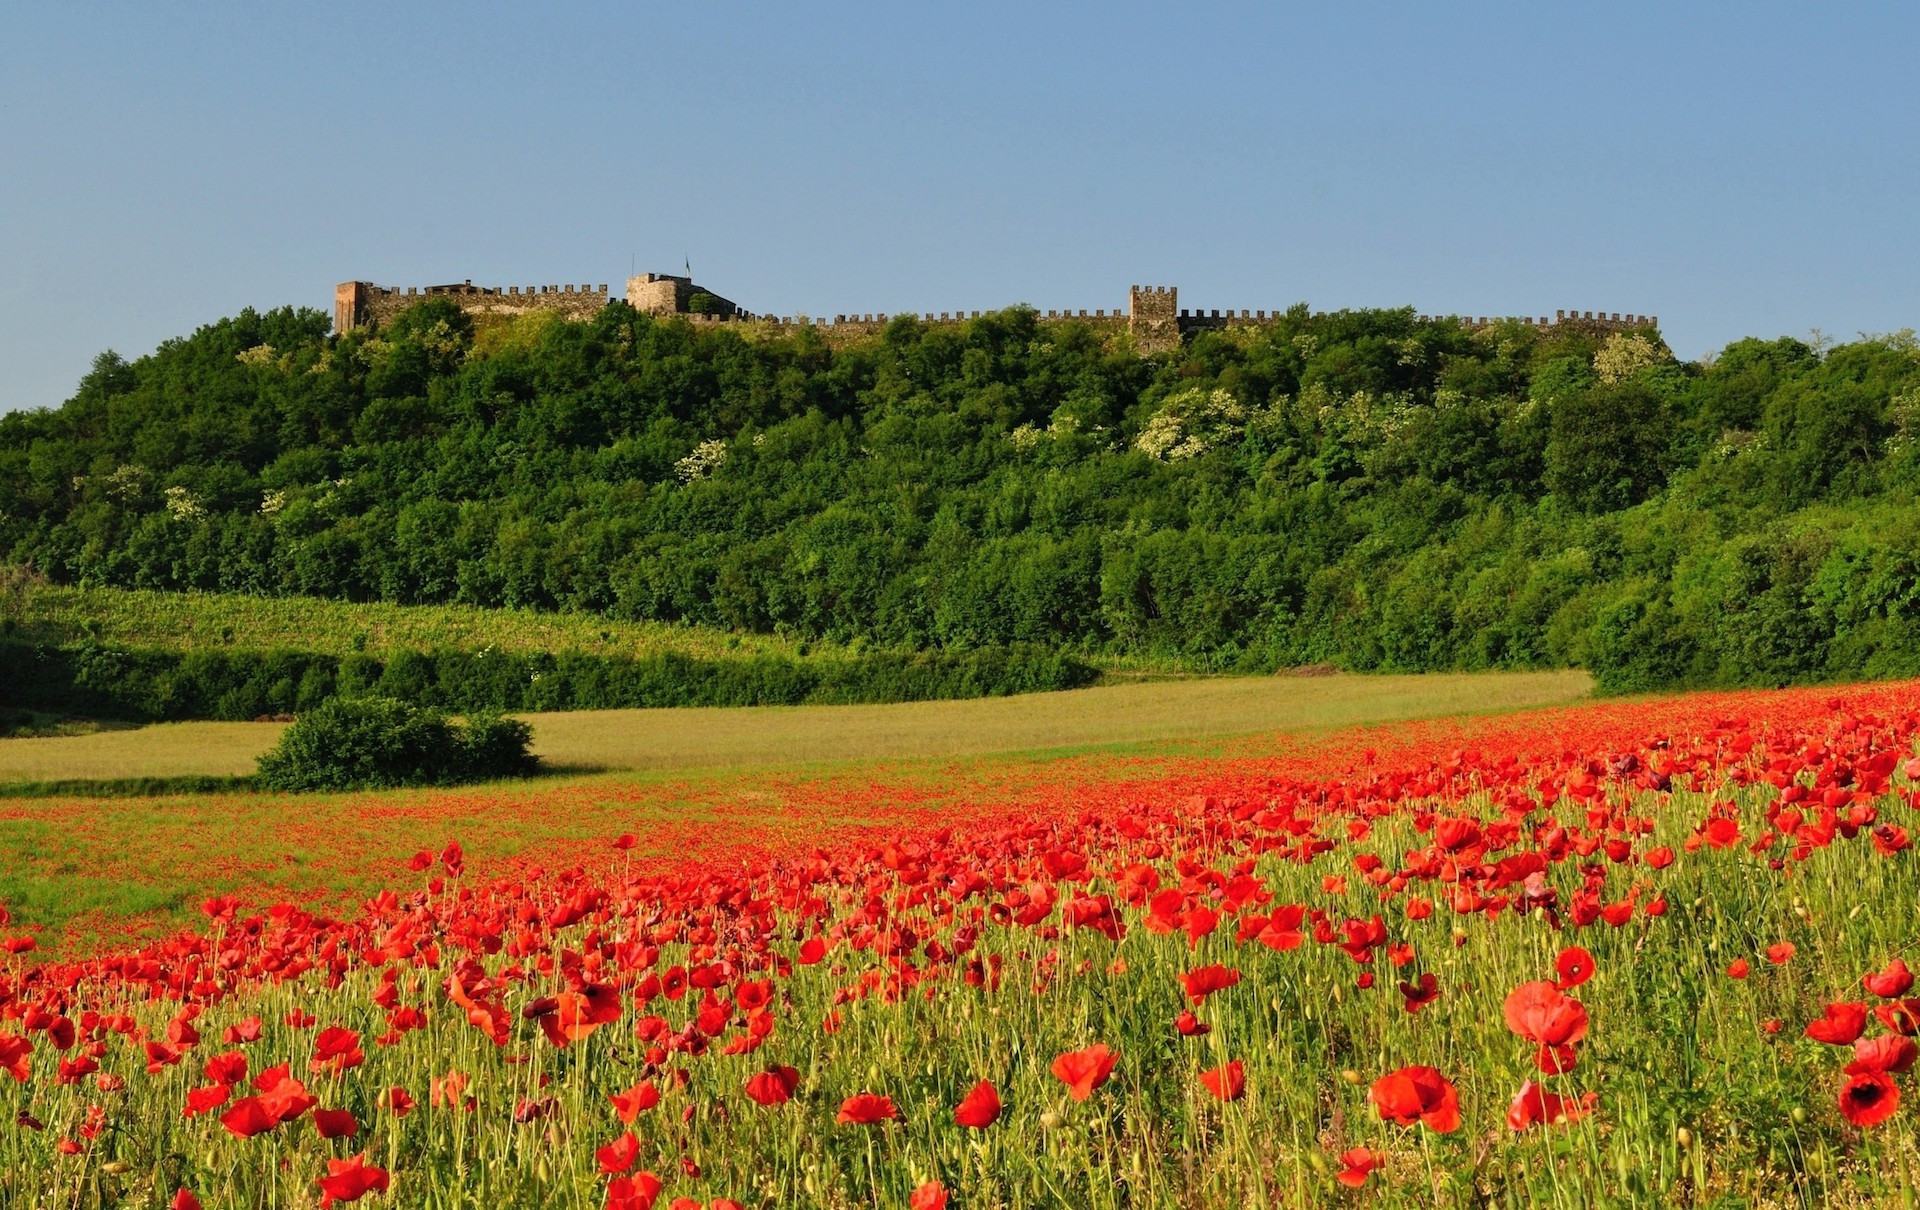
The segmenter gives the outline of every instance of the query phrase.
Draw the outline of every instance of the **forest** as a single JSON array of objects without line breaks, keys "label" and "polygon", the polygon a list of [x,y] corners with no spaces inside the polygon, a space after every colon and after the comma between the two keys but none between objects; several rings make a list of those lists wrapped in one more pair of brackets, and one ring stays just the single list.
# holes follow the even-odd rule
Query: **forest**
[{"label": "forest", "polygon": [[1301,304],[1268,328],[1199,333],[1178,352],[1141,358],[1118,336],[1016,307],[956,325],[897,318],[878,338],[835,348],[813,331],[649,317],[616,301],[587,323],[534,316],[480,327],[449,303],[417,305],[383,330],[336,335],[318,310],[243,311],[131,361],[104,352],[64,405],[0,416],[0,558],[58,583],[572,611],[909,653],[1041,648],[1078,658],[1151,660],[1197,670],[1263,672],[1318,663],[1365,671],[1586,666],[1608,692],[1920,675],[1920,346],[1910,332],[1854,340],[1743,339],[1698,362],[1677,361],[1655,331],[1603,333],[1420,319],[1409,308],[1315,313]]}]

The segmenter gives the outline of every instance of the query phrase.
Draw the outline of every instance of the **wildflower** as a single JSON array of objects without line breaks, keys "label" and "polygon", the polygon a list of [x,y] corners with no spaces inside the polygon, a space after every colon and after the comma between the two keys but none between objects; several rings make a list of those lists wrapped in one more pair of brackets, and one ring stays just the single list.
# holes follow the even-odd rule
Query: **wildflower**
[{"label": "wildflower", "polygon": [[1237,985],[1242,977],[1238,970],[1214,964],[1183,973],[1179,977],[1189,997],[1195,1006],[1202,1005],[1209,995]]},{"label": "wildflower", "polygon": [[745,1092],[748,1097],[764,1107],[786,1103],[790,1098],[799,1081],[799,1074],[796,1068],[788,1066],[775,1066],[758,1073],[746,1082]]},{"label": "wildflower", "polygon": [[1809,1023],[1804,1032],[1807,1037],[1826,1044],[1843,1046],[1852,1044],[1864,1033],[1867,1017],[1866,1005],[1856,1002],[1842,1002],[1826,1004],[1822,1018]]},{"label": "wildflower", "polygon": [[220,1118],[223,1127],[240,1139],[248,1139],[272,1129],[278,1124],[278,1118],[269,1112],[257,1096],[248,1096],[234,1103]]},{"label": "wildflower", "polygon": [[1569,990],[1588,981],[1594,973],[1594,961],[1590,953],[1582,947],[1574,946],[1562,949],[1556,959],[1556,971],[1559,977],[1556,985],[1561,991]]},{"label": "wildflower", "polygon": [[1232,1060],[1225,1064],[1202,1073],[1200,1077],[1202,1083],[1218,1100],[1230,1102],[1240,1099],[1244,1092],[1245,1080],[1242,1060]]},{"label": "wildflower", "polygon": [[1746,959],[1740,958],[1735,960],[1727,966],[1725,973],[1731,978],[1738,980],[1747,978],[1750,972],[1750,966]]},{"label": "wildflower", "polygon": [[639,1154],[639,1141],[629,1130],[613,1142],[597,1149],[595,1155],[601,1172],[605,1174],[621,1174],[631,1169]]},{"label": "wildflower", "polygon": [[844,1099],[836,1117],[837,1122],[843,1124],[871,1125],[886,1121],[897,1120],[899,1115],[893,1103],[889,1097],[867,1093],[859,1093]]},{"label": "wildflower", "polygon": [[328,1109],[315,1111],[313,1116],[314,1126],[322,1139],[331,1139],[341,1137],[352,1137],[357,1134],[359,1127],[352,1113],[346,1110]]},{"label": "wildflower", "polygon": [[[644,1082],[622,1093],[610,1094],[609,1099],[622,1123],[631,1124],[639,1113],[658,1105],[661,1095],[658,1088],[650,1082]],[[759,1101],[753,1090],[753,1081],[749,1080],[748,1095]]]},{"label": "wildflower", "polygon": [[1870,973],[1863,977],[1863,985],[1873,994],[1882,998],[1891,999],[1903,996],[1914,985],[1914,978],[1902,958],[1894,958],[1882,971]]},{"label": "wildflower", "polygon": [[386,1192],[389,1188],[389,1175],[386,1170],[366,1165],[364,1153],[344,1160],[328,1159],[328,1175],[316,1180],[323,1194],[320,1205],[324,1208],[338,1202],[355,1202],[370,1191]]},{"label": "wildflower", "polygon": [[1792,942],[1782,941],[1769,946],[1766,951],[1768,961],[1776,965],[1784,965],[1794,957],[1797,951],[1796,947]]},{"label": "wildflower", "polygon": [[1344,1169],[1336,1174],[1336,1180],[1351,1188],[1360,1188],[1366,1183],[1371,1173],[1384,1165],[1383,1157],[1365,1147],[1355,1147],[1343,1152],[1338,1158]]},{"label": "wildflower", "polygon": [[631,1178],[617,1177],[609,1182],[604,1210],[652,1210],[663,1184],[655,1174],[644,1170]]},{"label": "wildflower", "polygon": [[1565,1125],[1575,1123],[1590,1113],[1598,1099],[1598,1093],[1589,1092],[1577,1099],[1563,1096],[1546,1091],[1530,1078],[1524,1084],[1511,1103],[1508,1116],[1509,1125],[1513,1130],[1520,1131],[1537,1124]]},{"label": "wildflower", "polygon": [[1399,981],[1398,988],[1403,997],[1403,1005],[1407,1013],[1413,1014],[1440,998],[1441,993],[1436,975],[1431,972],[1425,972],[1419,978],[1417,984],[1406,981]]},{"label": "wildflower", "polygon": [[981,1079],[953,1110],[953,1118],[958,1125],[972,1129],[985,1129],[997,1121],[1002,1111],[1002,1104],[995,1087],[989,1080]]},{"label": "wildflower", "polygon": [[1850,1075],[1839,1096],[1839,1107],[1843,1116],[1854,1125],[1864,1127],[1876,1125],[1892,1116],[1898,1107],[1899,1091],[1886,1074],[1879,1071],[1868,1071]]},{"label": "wildflower", "polygon": [[1849,1075],[1874,1071],[1899,1074],[1907,1072],[1920,1056],[1920,1047],[1910,1038],[1894,1034],[1855,1041],[1855,1060],[1844,1069]]},{"label": "wildflower", "polygon": [[943,1185],[937,1180],[924,1183],[913,1190],[910,1195],[909,1210],[946,1210],[948,1195]]},{"label": "wildflower", "polygon": [[1402,1068],[1374,1082],[1368,1094],[1383,1120],[1406,1126],[1423,1123],[1438,1133],[1450,1133],[1460,1125],[1456,1088],[1436,1069],[1430,1066],[1414,1065]]},{"label": "wildflower", "polygon": [[1068,1091],[1075,1101],[1084,1101],[1107,1081],[1119,1055],[1100,1042],[1080,1051],[1063,1053],[1054,1060],[1050,1067],[1051,1074],[1068,1086]]}]

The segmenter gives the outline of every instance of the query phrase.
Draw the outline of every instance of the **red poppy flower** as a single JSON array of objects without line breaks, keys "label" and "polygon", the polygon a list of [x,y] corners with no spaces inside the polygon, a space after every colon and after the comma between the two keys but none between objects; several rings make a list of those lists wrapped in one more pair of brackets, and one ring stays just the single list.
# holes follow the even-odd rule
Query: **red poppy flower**
[{"label": "red poppy flower", "polygon": [[899,1115],[890,1097],[866,1093],[859,1093],[844,1099],[836,1117],[837,1122],[843,1124],[871,1125],[890,1120],[897,1120]]},{"label": "red poppy flower", "polygon": [[432,852],[425,850],[421,850],[414,855],[408,863],[409,869],[415,872],[423,872],[431,866],[434,860]]},{"label": "red poppy flower", "polygon": [[809,938],[800,945],[798,953],[798,960],[801,965],[813,965],[822,961],[827,952],[827,945],[819,936]]},{"label": "red poppy flower", "polygon": [[260,1017],[253,1016],[227,1028],[223,1034],[223,1042],[228,1045],[237,1045],[257,1041],[261,1035],[263,1023]]},{"label": "red poppy flower", "polygon": [[1411,1014],[1416,1013],[1439,998],[1441,993],[1437,977],[1431,972],[1425,972],[1420,976],[1417,984],[1406,981],[1399,982],[1398,988],[1403,997],[1405,1011]]},{"label": "red poppy flower", "polygon": [[1730,977],[1737,980],[1747,978],[1750,972],[1750,965],[1746,959],[1740,957],[1728,965],[1725,973]]},{"label": "red poppy flower", "polygon": [[1864,1004],[1855,1001],[1826,1004],[1823,1017],[1810,1023],[1805,1030],[1805,1036],[1814,1040],[1832,1045],[1852,1045],[1864,1031],[1867,1019],[1867,1010]]},{"label": "red poppy flower", "polygon": [[1511,1103],[1508,1116],[1509,1127],[1517,1131],[1539,1124],[1563,1125],[1575,1123],[1590,1113],[1598,1098],[1598,1093],[1590,1092],[1577,1099],[1548,1092],[1532,1080],[1527,1080]]},{"label": "red poppy flower", "polygon": [[1660,847],[1646,852],[1643,857],[1645,864],[1654,869],[1663,869],[1671,865],[1675,859],[1675,851],[1670,847]]},{"label": "red poppy flower", "polygon": [[183,1187],[178,1190],[169,1204],[169,1210],[202,1210],[202,1205],[195,1194]]},{"label": "red poppy flower", "polygon": [[1839,1096],[1839,1107],[1843,1116],[1856,1126],[1865,1127],[1876,1125],[1890,1117],[1898,1109],[1899,1091],[1892,1081],[1884,1072],[1870,1071],[1850,1075]]},{"label": "red poppy flower", "polygon": [[256,1076],[255,1087],[260,1090],[259,1099],[262,1105],[279,1123],[297,1119],[317,1103],[317,1098],[310,1095],[302,1082],[286,1075],[284,1067],[270,1069],[262,1075],[278,1074],[280,1078],[270,1083],[264,1083]]},{"label": "red poppy flower", "polygon": [[345,1160],[328,1159],[328,1176],[319,1178],[317,1182],[323,1194],[321,1204],[323,1208],[338,1202],[355,1202],[370,1191],[386,1192],[389,1188],[389,1175],[386,1170],[366,1165],[364,1153]]},{"label": "red poppy flower", "polygon": [[1907,1072],[1920,1056],[1920,1047],[1910,1038],[1893,1034],[1856,1041],[1855,1046],[1855,1059],[1843,1069],[1850,1074],[1877,1071],[1899,1074]]},{"label": "red poppy flower", "polygon": [[385,1106],[397,1117],[404,1117],[416,1106],[415,1100],[405,1088],[393,1085],[388,1091],[384,1099]]},{"label": "red poppy flower", "polygon": [[1876,1006],[1874,1011],[1886,1027],[1904,1036],[1913,1036],[1920,1032],[1920,1000],[1906,999],[1890,1004]]},{"label": "red poppy flower", "polygon": [[924,1183],[913,1190],[910,1195],[909,1210],[945,1210],[948,1203],[948,1194],[943,1185],[937,1180]]},{"label": "red poppy flower", "polygon": [[995,1087],[989,1080],[981,1079],[953,1111],[954,1120],[959,1125],[972,1129],[984,1129],[994,1124],[1002,1112],[1002,1104]]},{"label": "red poppy flower", "polygon": [[605,1174],[621,1174],[631,1169],[639,1154],[639,1141],[629,1130],[612,1143],[597,1149],[595,1154],[601,1172]]},{"label": "red poppy flower", "polygon": [[1369,1094],[1382,1119],[1404,1126],[1422,1123],[1439,1133],[1450,1133],[1461,1124],[1455,1087],[1436,1068],[1413,1064],[1374,1081]]},{"label": "red poppy flower", "polygon": [[1365,1184],[1372,1172],[1384,1165],[1384,1158],[1366,1147],[1354,1147],[1342,1153],[1338,1158],[1344,1169],[1336,1174],[1336,1180],[1351,1188],[1360,1188]]},{"label": "red poppy flower", "polygon": [[760,1105],[771,1106],[785,1103],[790,1100],[799,1080],[798,1070],[789,1066],[775,1066],[759,1073],[748,1079],[745,1086],[746,1095]]},{"label": "red poppy flower", "polygon": [[1505,1022],[1510,1030],[1521,1037],[1549,1047],[1575,1044],[1586,1037],[1589,1023],[1587,1010],[1581,1002],[1566,996],[1553,982],[1535,981],[1519,985],[1504,1001]]},{"label": "red poppy flower", "polygon": [[631,1178],[618,1177],[609,1182],[604,1210],[651,1210],[663,1186],[659,1178],[650,1171],[642,1171]]},{"label": "red poppy flower", "polygon": [[25,1083],[29,1078],[30,1068],[30,1058],[33,1048],[31,1040],[25,1035],[0,1035],[0,1069],[9,1072],[17,1081]]},{"label": "red poppy flower", "polygon": [[191,1118],[211,1111],[227,1103],[232,1089],[225,1083],[217,1083],[190,1090],[187,1095],[182,1117]]},{"label": "red poppy flower", "polygon": [[234,1103],[220,1118],[222,1126],[238,1138],[247,1139],[274,1128],[280,1120],[265,1107],[258,1096],[248,1096]]},{"label": "red poppy flower", "polygon": [[1564,991],[1583,984],[1591,978],[1594,972],[1594,960],[1588,951],[1578,946],[1571,946],[1561,950],[1556,959],[1556,971],[1559,976],[1557,986]]},{"label": "red poppy flower", "polygon": [[345,1070],[362,1065],[365,1057],[360,1047],[360,1035],[355,1031],[335,1026],[322,1031],[315,1037],[315,1051],[309,1068],[315,1072],[330,1071],[337,1075]]},{"label": "red poppy flower", "polygon": [[236,1085],[246,1081],[249,1066],[247,1056],[241,1052],[235,1051],[216,1056],[208,1060],[204,1069],[205,1077],[215,1084]]},{"label": "red poppy flower", "polygon": [[1898,998],[1911,989],[1914,983],[1914,977],[1907,967],[1903,959],[1895,958],[1881,972],[1871,973],[1863,977],[1863,984],[1874,995],[1888,999]]},{"label": "red poppy flower", "polygon": [[1176,1030],[1181,1034],[1188,1037],[1203,1036],[1211,1031],[1211,1026],[1202,1022],[1189,1010],[1183,1010],[1175,1018]]},{"label": "red poppy flower", "polygon": [[1793,942],[1783,941],[1769,946],[1766,951],[1766,955],[1769,961],[1776,965],[1782,965],[1790,961],[1798,951]]},{"label": "red poppy flower", "polygon": [[1054,1060],[1050,1067],[1052,1074],[1068,1086],[1069,1094],[1077,1101],[1084,1101],[1107,1081],[1119,1056],[1101,1042],[1080,1051],[1063,1053]]},{"label": "red poppy flower", "polygon": [[315,1111],[313,1117],[314,1125],[321,1138],[328,1139],[343,1137],[351,1137],[357,1134],[359,1127],[352,1113],[346,1110],[328,1109]]},{"label": "red poppy flower", "polygon": [[1204,1086],[1219,1100],[1230,1102],[1240,1099],[1244,1093],[1245,1081],[1242,1061],[1236,1059],[1216,1068],[1201,1073],[1200,1078]]},{"label": "red poppy flower", "polygon": [[[630,1125],[635,1120],[639,1113],[658,1105],[661,1095],[657,1087],[650,1082],[643,1082],[622,1093],[611,1094],[609,1098],[622,1122]],[[753,1096],[750,1080],[748,1093]]]},{"label": "red poppy flower", "polygon": [[1179,978],[1192,1002],[1197,1006],[1203,1003],[1209,995],[1237,985],[1242,977],[1238,970],[1215,964],[1181,974]]}]

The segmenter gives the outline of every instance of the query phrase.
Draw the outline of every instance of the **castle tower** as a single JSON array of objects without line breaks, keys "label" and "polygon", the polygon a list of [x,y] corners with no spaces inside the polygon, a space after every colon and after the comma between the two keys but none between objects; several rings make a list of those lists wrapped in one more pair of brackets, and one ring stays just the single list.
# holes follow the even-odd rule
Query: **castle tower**
[{"label": "castle tower", "polygon": [[354,281],[337,284],[334,312],[334,332],[343,335],[364,323],[369,287],[368,283]]},{"label": "castle tower", "polygon": [[1137,352],[1144,355],[1176,350],[1181,346],[1176,287],[1146,287],[1135,285],[1130,288],[1129,330]]}]

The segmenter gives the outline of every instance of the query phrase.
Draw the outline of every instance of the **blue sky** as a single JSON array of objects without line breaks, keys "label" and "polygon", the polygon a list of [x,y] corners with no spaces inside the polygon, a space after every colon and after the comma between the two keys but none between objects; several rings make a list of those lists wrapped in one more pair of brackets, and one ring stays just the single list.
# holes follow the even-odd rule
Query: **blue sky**
[{"label": "blue sky", "polygon": [[1129,283],[1177,284],[1188,307],[1413,306],[1428,312],[1539,314],[1562,308],[1657,313],[1676,351],[1693,357],[1743,335],[1879,332],[1920,324],[1920,257],[1912,199],[1920,194],[1920,7],[1899,5],[1050,5],[1046,4],[52,5],[0,0],[0,409],[58,404],[102,348],[132,356],[245,306],[329,305],[335,281],[619,284],[628,271],[680,267],[750,309],[775,313],[1123,306]]}]

